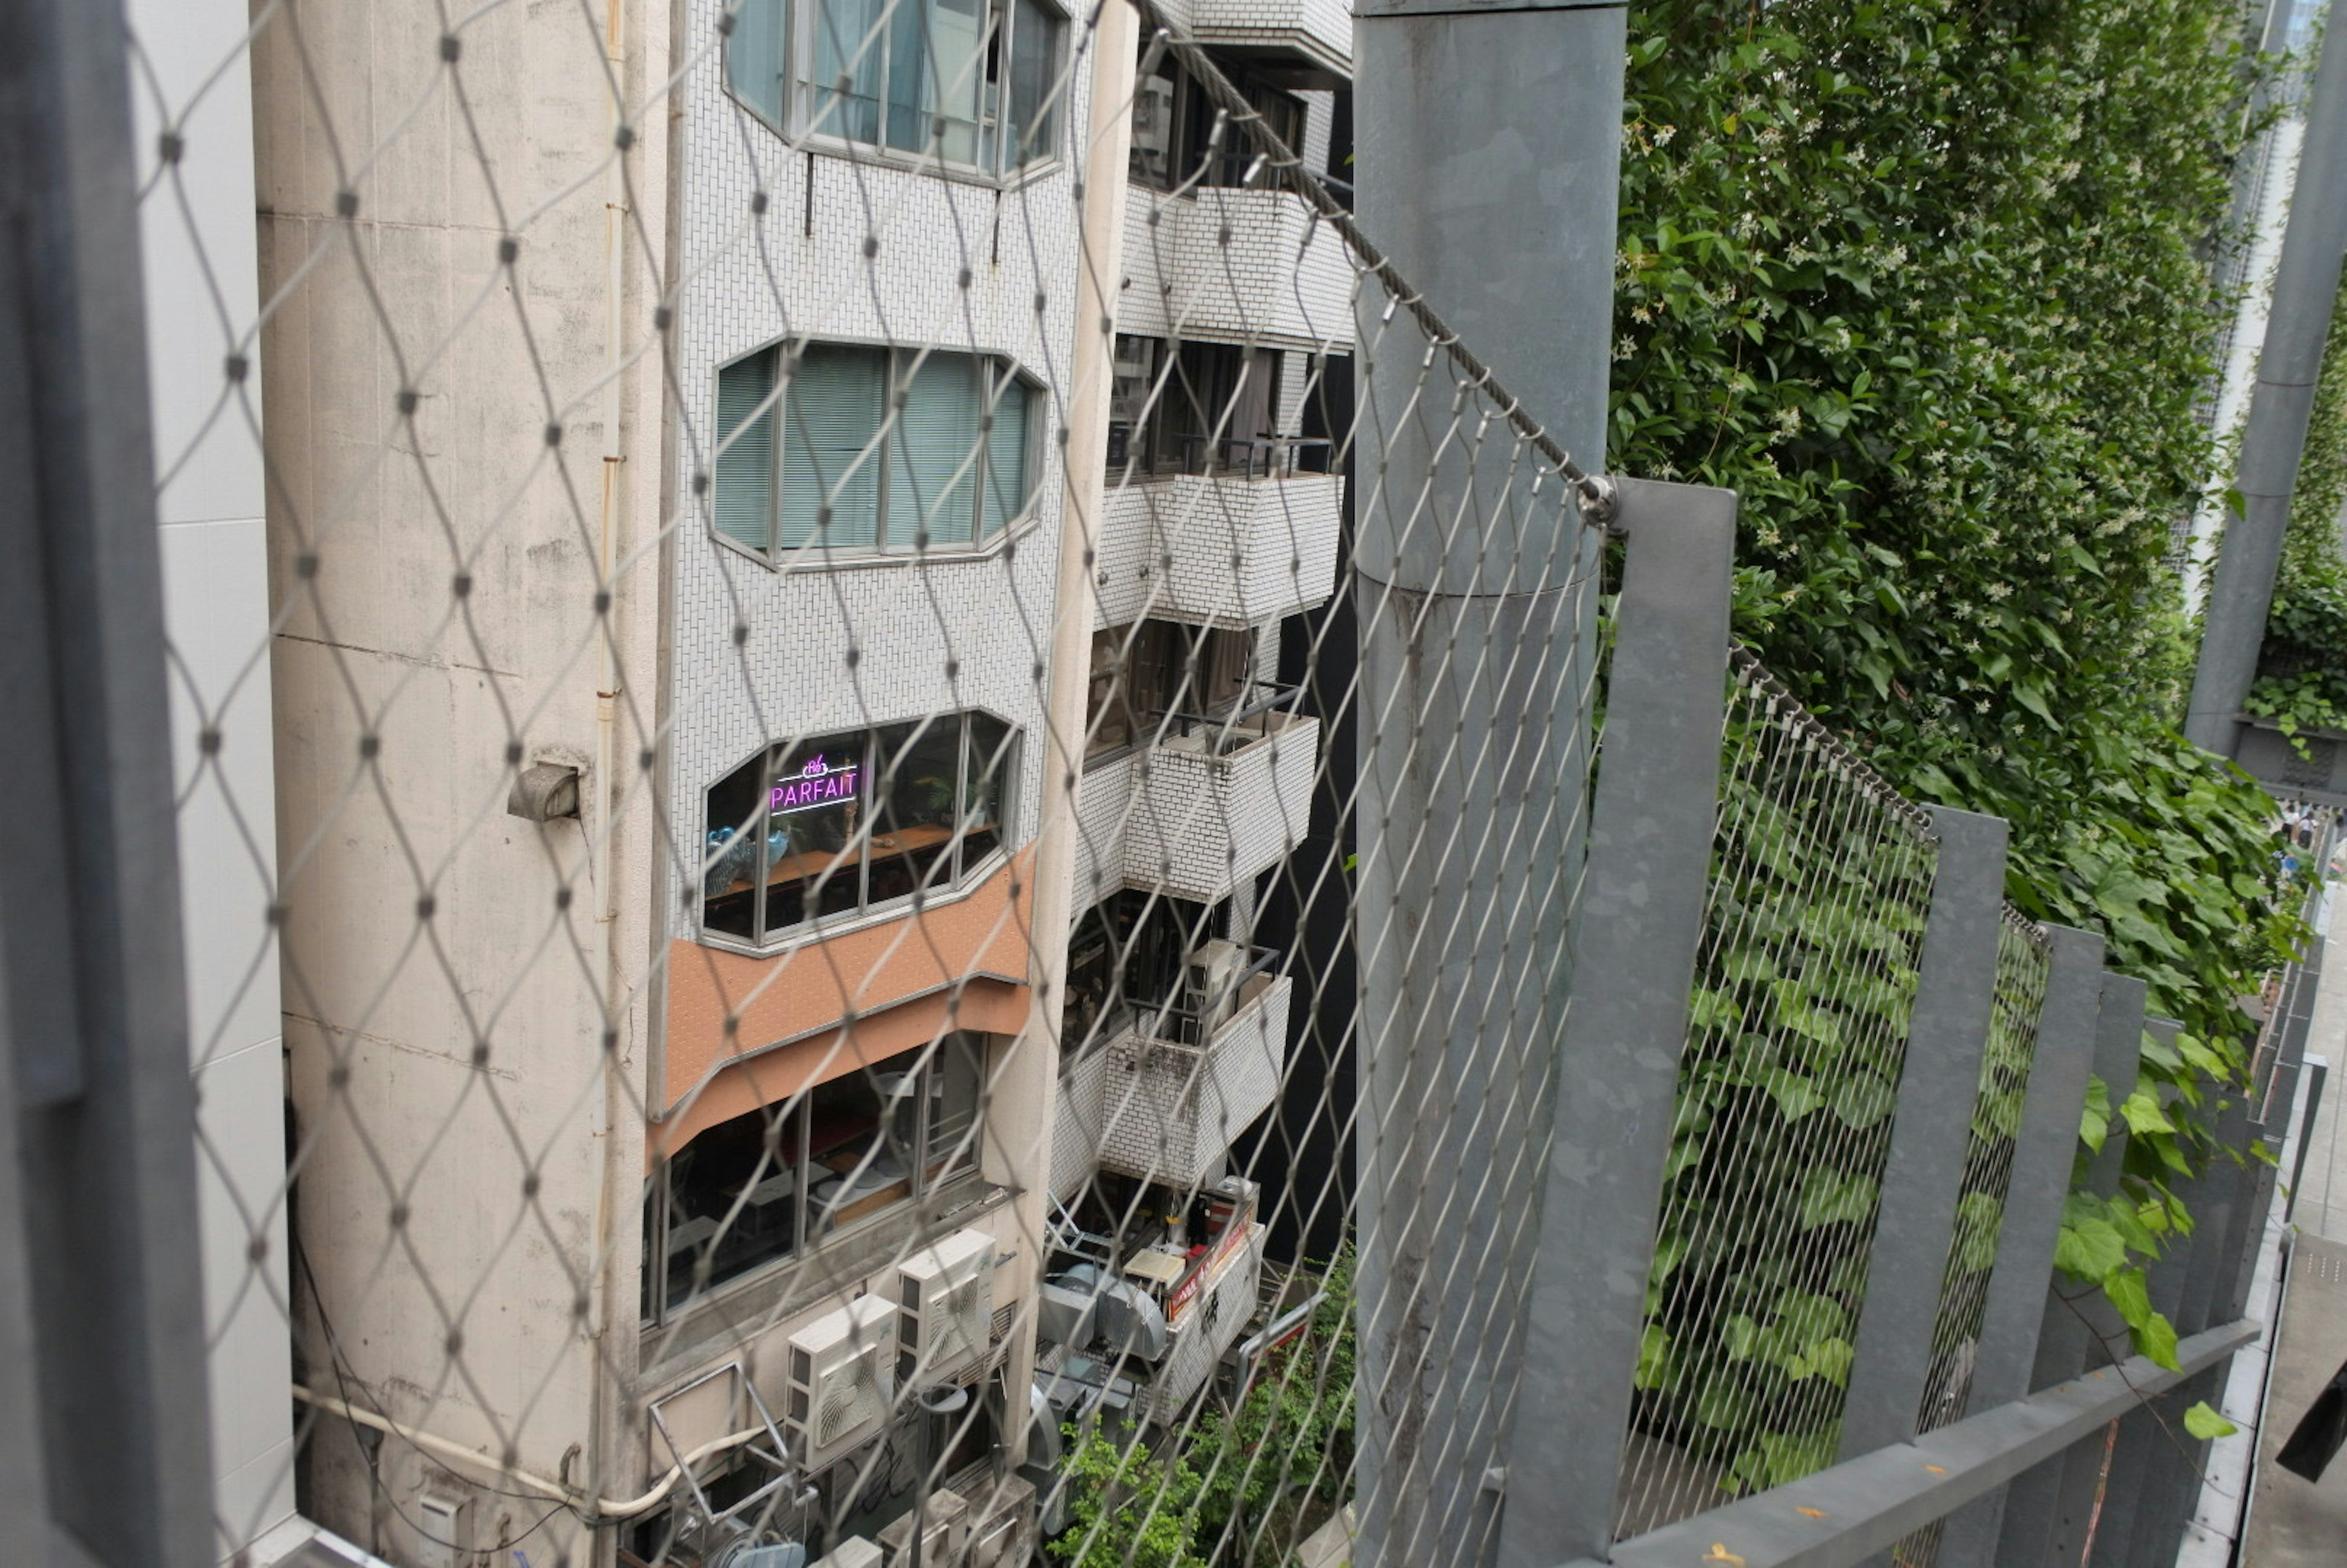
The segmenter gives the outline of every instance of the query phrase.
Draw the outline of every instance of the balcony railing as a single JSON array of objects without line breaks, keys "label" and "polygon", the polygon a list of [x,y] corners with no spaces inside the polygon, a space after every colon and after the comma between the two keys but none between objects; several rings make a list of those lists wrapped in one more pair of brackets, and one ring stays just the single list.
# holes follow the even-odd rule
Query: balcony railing
[{"label": "balcony railing", "polygon": [[1342,240],[1297,195],[1283,190],[1207,187],[1193,194],[1167,195],[1139,188],[1129,190],[1117,331],[1145,336],[1241,343],[1295,351],[1350,354],[1354,341],[1353,293],[1356,273]]},{"label": "balcony railing", "polygon": [[1216,903],[1291,853],[1307,828],[1320,729],[1317,719],[1277,711],[1236,717],[1170,716],[1157,742],[1139,753],[1133,765],[1133,788],[1122,835],[1125,879],[1136,886],[1153,886],[1172,897],[1204,903]]},{"label": "balcony railing", "polygon": [[1178,21],[1196,41],[1281,75],[1290,86],[1329,88],[1346,86],[1352,77],[1351,17],[1348,6],[1337,0],[1172,0],[1161,6],[1170,20]]},{"label": "balcony railing", "polygon": [[1112,487],[1102,511],[1095,582],[1094,626],[1123,625],[1144,617],[1235,629],[1264,625],[1325,602],[1333,591],[1342,517],[1342,476],[1286,469],[1274,475],[1231,467],[1206,474],[1183,474]]},{"label": "balcony railing", "polygon": [[1268,1110],[1276,1098],[1286,1061],[1292,979],[1267,972],[1276,956],[1265,948],[1235,989],[1227,1017],[1204,1020],[1178,1007],[1146,1011],[1106,1045],[1099,1154],[1101,1167],[1179,1188],[1196,1184],[1227,1153],[1235,1140]]}]

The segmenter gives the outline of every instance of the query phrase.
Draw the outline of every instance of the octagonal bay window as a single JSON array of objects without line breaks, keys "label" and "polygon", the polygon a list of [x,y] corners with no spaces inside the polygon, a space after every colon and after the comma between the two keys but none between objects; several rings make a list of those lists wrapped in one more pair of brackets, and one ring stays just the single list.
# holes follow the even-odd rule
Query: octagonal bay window
[{"label": "octagonal bay window", "polygon": [[1019,750],[1019,733],[990,713],[969,712],[797,739],[764,748],[707,789],[702,865],[701,935],[723,946],[766,949],[816,925],[910,908],[975,885],[999,866],[1009,847]]}]

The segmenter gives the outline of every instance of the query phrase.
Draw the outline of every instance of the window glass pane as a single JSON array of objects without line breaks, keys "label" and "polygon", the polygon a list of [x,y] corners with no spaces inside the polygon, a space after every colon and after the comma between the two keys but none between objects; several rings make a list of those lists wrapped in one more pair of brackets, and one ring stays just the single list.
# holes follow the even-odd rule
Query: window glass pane
[{"label": "window glass pane", "polygon": [[719,372],[716,435],[719,445],[713,473],[713,524],[720,533],[763,554],[771,547],[774,408],[760,408],[773,391],[774,354],[769,349],[725,366]]},{"label": "window glass pane", "polygon": [[815,1087],[810,1093],[810,1167],[809,1230],[814,1236],[861,1220],[909,1198],[918,1126],[919,1050],[887,1059],[869,1068],[856,1068]]},{"label": "window glass pane", "polygon": [[766,894],[766,935],[775,935],[815,916],[851,913],[860,903],[860,866],[856,834],[866,786],[866,737],[858,732],[813,739],[779,753],[767,791],[769,872]]},{"label": "window glass pane", "polygon": [[872,145],[879,140],[881,84],[887,46],[882,35],[886,0],[805,0],[812,12],[814,73],[802,85],[806,94],[810,131]]},{"label": "window glass pane", "polygon": [[728,84],[743,101],[779,128],[784,123],[784,0],[742,0],[726,49]]},{"label": "window glass pane", "polygon": [[960,723],[948,714],[920,730],[912,725],[891,726],[876,733],[875,796],[880,812],[870,847],[870,899],[874,904],[908,896],[917,889],[940,890],[951,885],[951,850]]},{"label": "window glass pane", "polygon": [[984,713],[973,713],[969,718],[969,734],[963,784],[962,864],[966,871],[972,869],[988,855],[1006,842],[1011,802],[1010,786],[1016,775],[1017,750],[1014,732],[1002,722]]},{"label": "window glass pane", "polygon": [[1040,0],[1014,0],[1010,81],[1010,120],[1013,136],[1009,160],[1014,167],[1051,157],[1055,149],[1057,101],[1052,96],[1064,23],[1056,11]]},{"label": "window glass pane", "polygon": [[695,1272],[705,1261],[712,1286],[792,1252],[798,1244],[803,1123],[800,1103],[765,1107],[721,1123],[701,1133],[667,1165],[670,1205],[665,1260],[667,1306],[675,1307],[690,1295]]},{"label": "window glass pane", "polygon": [[[890,63],[890,146],[936,155],[958,163],[974,164],[979,159],[978,125],[984,87],[983,55],[989,7],[986,0],[898,0],[898,16],[893,34],[925,57],[913,59],[894,52]],[[900,139],[897,134],[900,111],[910,137]],[[931,117],[943,120],[941,132]]]},{"label": "window glass pane", "polygon": [[992,367],[988,374],[999,385],[992,411],[992,427],[987,437],[985,536],[989,538],[1002,530],[1023,511],[1029,497],[1028,461],[1032,388],[1002,367]]},{"label": "window glass pane", "polygon": [[754,887],[757,872],[756,841],[761,804],[759,784],[765,771],[764,755],[751,760],[708,791],[702,847],[703,927],[710,931],[746,939],[753,935]]},{"label": "window glass pane", "polygon": [[823,543],[835,548],[870,548],[876,542],[881,455],[876,441],[882,420],[887,355],[879,349],[817,344],[806,348],[785,394],[785,451],[780,543],[791,549],[815,538],[822,507],[828,499],[832,521]]},{"label": "window glass pane", "polygon": [[978,1165],[980,1098],[984,1070],[984,1038],[958,1031],[948,1034],[938,1045],[930,1068],[930,1122],[925,1164],[924,1190],[934,1190],[946,1177]]},{"label": "window glass pane", "polygon": [[979,469],[984,459],[979,446],[981,398],[978,361],[963,354],[932,354],[912,374],[891,445],[887,543],[893,548],[914,548],[924,527],[932,546],[969,543],[975,526]]}]

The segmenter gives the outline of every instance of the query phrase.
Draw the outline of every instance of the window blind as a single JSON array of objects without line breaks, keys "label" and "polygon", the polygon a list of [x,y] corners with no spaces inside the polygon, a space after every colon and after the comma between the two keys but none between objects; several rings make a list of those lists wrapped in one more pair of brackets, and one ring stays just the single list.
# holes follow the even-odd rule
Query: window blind
[{"label": "window blind", "polygon": [[1030,446],[1029,432],[1032,389],[1014,376],[1004,376],[994,405],[992,427],[987,438],[987,469],[985,493],[984,534],[989,538],[1002,530],[1024,509],[1028,497],[1027,462]]},{"label": "window blind", "polygon": [[833,521],[823,542],[835,548],[872,548],[877,541],[880,455],[875,440],[881,424],[887,355],[880,349],[815,344],[805,352],[784,397],[785,439],[779,545],[788,550],[815,540],[821,507],[828,497]]},{"label": "window blind", "polygon": [[773,390],[774,353],[769,349],[724,367],[719,372],[717,436],[721,447],[715,460],[713,478],[713,520],[717,532],[763,554],[769,549],[773,506],[774,409],[759,409]]},{"label": "window blind", "polygon": [[974,536],[979,486],[980,391],[976,361],[963,355],[932,354],[911,378],[895,436],[889,476],[887,545],[912,548],[925,522],[932,547],[969,543]]}]

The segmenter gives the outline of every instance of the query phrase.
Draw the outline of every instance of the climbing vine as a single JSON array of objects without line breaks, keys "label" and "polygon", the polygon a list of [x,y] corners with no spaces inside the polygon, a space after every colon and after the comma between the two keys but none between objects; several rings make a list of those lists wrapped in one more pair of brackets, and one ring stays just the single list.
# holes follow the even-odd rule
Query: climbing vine
[{"label": "climbing vine", "polygon": [[2347,559],[2343,559],[2340,516],[2347,498],[2347,286],[2342,286],[2341,301],[2334,305],[2309,431],[2292,498],[2281,569],[2261,651],[2258,678],[2246,701],[2247,711],[2272,721],[2299,744],[2307,731],[2347,731]]},{"label": "climbing vine", "polygon": [[[2194,405],[2214,371],[2207,351],[2222,314],[2206,245],[2225,215],[2248,83],[2229,0],[1914,0],[1892,6],[1832,0],[1661,0],[1632,10],[1608,463],[1616,470],[1726,486],[1740,493],[1737,629],[1815,713],[1863,743],[1870,760],[1910,796],[2001,815],[2013,825],[2007,894],[2031,917],[2103,931],[2113,964],[2148,980],[2153,1011],[2183,1020],[2175,1046],[2146,1039],[2142,1085],[2098,1085],[2085,1131],[2096,1144],[2116,1119],[2131,1132],[2122,1197],[2078,1199],[2065,1222],[2063,1265],[2105,1284],[2148,1353],[2164,1354],[2173,1337],[2137,1296],[2141,1261],[2188,1221],[2166,1187],[2204,1156],[2191,1113],[2240,1079],[2247,1026],[2236,1007],[2290,927],[2272,909],[2266,798],[2241,775],[2187,744],[2174,729],[2190,660],[2166,560],[2172,527],[2195,503],[2209,453]],[[1737,1427],[1751,1481],[1784,1469],[1768,1446],[1829,1447],[1818,1429],[1788,1430],[1762,1409]]]}]

